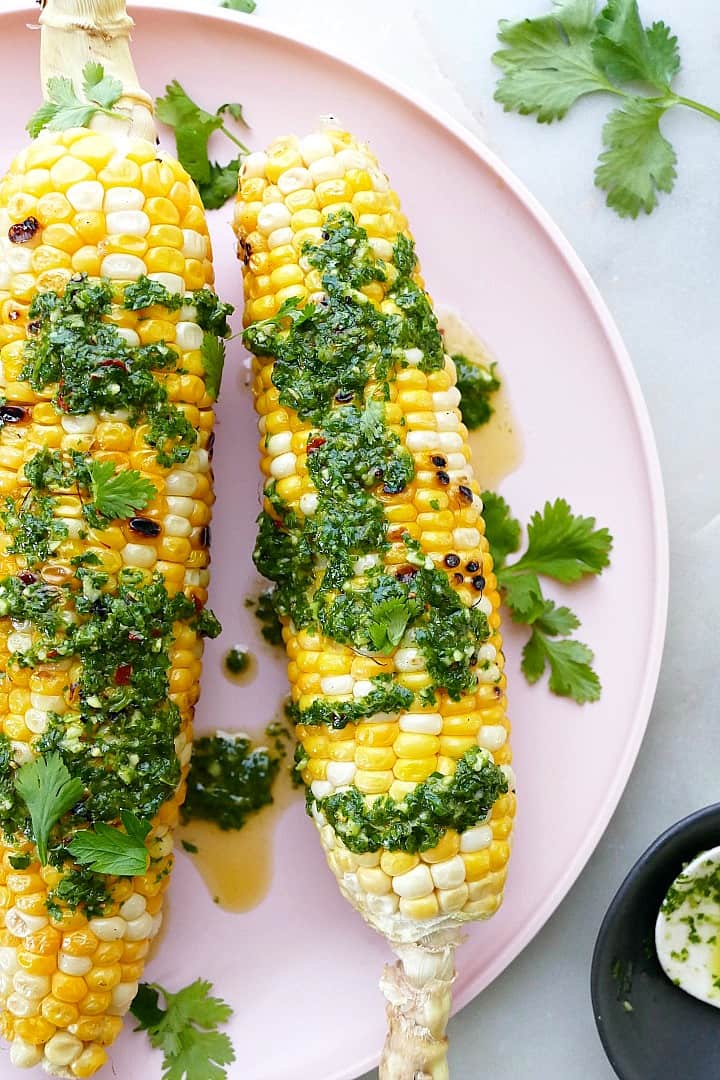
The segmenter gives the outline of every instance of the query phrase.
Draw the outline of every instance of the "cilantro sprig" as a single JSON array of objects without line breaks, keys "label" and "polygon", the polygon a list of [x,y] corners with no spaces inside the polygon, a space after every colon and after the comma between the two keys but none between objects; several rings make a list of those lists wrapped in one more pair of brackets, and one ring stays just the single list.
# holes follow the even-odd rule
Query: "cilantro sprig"
[{"label": "cilantro sprig", "polygon": [[114,463],[93,460],[88,463],[91,495],[96,512],[104,518],[111,519],[119,519],[131,517],[135,513],[145,508],[158,492],[154,485],[136,470],[117,471]]},{"label": "cilantro sprig", "polygon": [[[239,170],[242,157],[250,152],[248,148],[225,124],[224,117],[228,116],[238,123],[246,126],[241,105],[237,103],[227,103],[220,106],[215,113],[209,113],[193,101],[178,81],[174,79],[166,88],[165,96],[157,99],[155,103],[157,117],[164,124],[174,130],[178,159],[196,183],[205,208],[216,209],[223,205],[237,190]],[[238,155],[225,164],[210,161],[208,145],[211,136],[218,131],[222,132],[239,150]]]},{"label": "cilantro sprig", "polygon": [[509,566],[506,559],[520,548],[521,528],[504,499],[493,492],[483,492],[486,531],[502,596],[514,622],[528,626],[532,632],[523,649],[521,668],[529,682],[535,684],[549,667],[549,688],[558,695],[573,698],[578,704],[598,700],[601,690],[600,681],[592,666],[595,655],[588,646],[570,636],[581,624],[569,607],[557,605],[543,595],[540,576],[546,576],[564,584],[571,584],[586,576],[599,574],[608,564],[613,539],[606,528],[597,528],[595,519],[574,514],[566,500],[558,499],[533,515],[528,526],[528,544],[522,556]]},{"label": "cilantro sprig", "polygon": [[[219,1027],[227,1022],[232,1014],[232,1008],[220,999],[211,995],[212,983],[199,979],[174,994],[157,984],[141,984],[130,1010],[139,1022],[136,1030],[145,1030],[153,1047],[163,1051],[163,1080],[226,1080],[227,1074],[225,1067],[235,1061],[235,1051],[227,1034],[218,1031]],[[165,1008],[159,1004],[162,996]]]},{"label": "cilantro sprig", "polygon": [[69,850],[77,862],[97,873],[131,877],[146,874],[150,858],[145,843],[152,825],[146,821],[142,821],[130,812],[122,812],[121,817],[125,831],[110,826],[102,822],[97,822],[93,829],[80,831],[69,845]]},{"label": "cilantro sprig", "polygon": [[514,23],[501,20],[498,35],[502,47],[492,58],[503,71],[494,96],[507,110],[535,116],[540,124],[560,120],[581,97],[598,92],[608,93],[620,99],[620,107],[610,113],[602,131],[603,147],[595,173],[595,184],[606,193],[606,203],[622,217],[636,218],[642,210],[649,214],[657,205],[659,192],[671,193],[676,177],[677,157],[673,147],[660,130],[660,122],[669,109],[680,104],[720,121],[720,111],[676,93],[671,85],[681,66],[678,41],[662,20],[646,28],[642,23],[637,0],[609,0],[598,13],[595,0],[553,0],[553,10],[545,16]]},{"label": "cilantro sprig", "polygon": [[55,131],[76,127],[86,127],[96,114],[119,115],[114,108],[123,93],[122,83],[118,79],[106,74],[102,65],[95,62],[88,62],[83,68],[82,97],[79,97],[71,80],[62,76],[50,77],[47,86],[47,99],[32,116],[25,127],[33,139],[45,128]]},{"label": "cilantro sprig", "polygon": [[15,790],[24,802],[29,812],[39,859],[42,865],[47,865],[48,843],[52,830],[62,816],[66,813],[83,797],[86,788],[78,778],[72,778],[59,753],[50,753],[20,767],[15,774]]}]

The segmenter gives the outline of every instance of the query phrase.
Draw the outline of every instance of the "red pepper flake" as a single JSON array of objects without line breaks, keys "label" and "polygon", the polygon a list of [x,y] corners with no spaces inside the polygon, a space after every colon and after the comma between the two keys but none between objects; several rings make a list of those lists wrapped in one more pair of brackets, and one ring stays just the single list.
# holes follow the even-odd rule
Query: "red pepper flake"
[{"label": "red pepper flake", "polygon": [[197,613],[200,614],[202,611],[204,606],[201,600],[197,594],[193,593],[191,597],[194,606]]},{"label": "red pepper flake", "polygon": [[326,443],[326,439],[321,436],[316,436],[309,441],[307,445],[307,450],[308,454],[312,453],[316,450],[322,447]]},{"label": "red pepper flake", "polygon": [[47,659],[56,659],[59,655],[59,651],[56,649],[52,649],[47,652]]},{"label": "red pepper flake", "polygon": [[132,676],[132,664],[120,664],[116,669],[114,677],[115,684],[119,686],[125,686],[129,684]]},{"label": "red pepper flake", "polygon": [[387,534],[387,539],[392,543],[397,543],[404,540],[406,533],[405,529],[402,527],[396,527],[389,530]]},{"label": "red pepper flake", "polygon": [[128,640],[133,643],[138,643],[143,641],[144,639],[143,635],[133,629],[128,632]]},{"label": "red pepper flake", "polygon": [[31,240],[40,228],[39,222],[34,216],[29,216],[23,222],[12,225],[8,231],[8,236],[11,243],[18,244],[26,243]]},{"label": "red pepper flake", "polygon": [[29,571],[22,571],[17,575],[19,579],[23,585],[30,585],[34,583],[38,580],[36,575]]},{"label": "red pepper flake", "polygon": [[127,372],[127,364],[122,360],[118,358],[109,358],[111,359],[106,359],[100,362],[98,366],[102,368],[111,367],[119,368]]}]

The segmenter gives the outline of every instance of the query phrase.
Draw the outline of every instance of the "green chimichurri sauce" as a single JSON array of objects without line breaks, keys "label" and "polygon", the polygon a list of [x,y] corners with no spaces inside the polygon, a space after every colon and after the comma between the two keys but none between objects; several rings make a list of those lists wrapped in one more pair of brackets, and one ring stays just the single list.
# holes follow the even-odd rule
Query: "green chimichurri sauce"
[{"label": "green chimichurri sauce", "polygon": [[214,821],[222,830],[237,830],[243,827],[249,815],[273,802],[271,790],[281,762],[264,748],[253,748],[249,739],[242,736],[232,737],[219,733],[215,736],[198,738],[195,742],[186,798],[182,813],[184,822],[200,819]]},{"label": "green chimichurri sauce", "polygon": [[[307,443],[307,468],[317,496],[313,513],[301,514],[283,501],[273,481],[264,488],[268,507],[260,516],[254,559],[258,570],[275,584],[265,607],[297,629],[310,627],[362,654],[391,654],[398,645],[413,645],[422,652],[432,684],[419,695],[421,706],[434,704],[439,689],[456,701],[476,686],[480,647],[490,634],[486,614],[463,603],[443,569],[436,569],[408,534],[395,529],[391,540],[405,542],[409,564],[395,569],[382,565],[390,542],[384,503],[414,480],[415,461],[386,421],[386,406],[397,371],[412,364],[427,373],[445,365],[441,334],[427,296],[412,278],[417,263],[411,240],[399,237],[391,265],[376,257],[365,232],[346,211],[328,217],[320,245],[305,245],[304,258],[321,273],[325,298],[301,308],[294,299],[286,302],[275,316],[247,328],[243,340],[256,355],[274,358],[272,377],[282,403],[313,424]],[[461,760],[454,778],[432,777],[398,805],[386,796],[369,806],[359,791],[351,787],[317,804],[348,846],[357,851],[389,849],[421,850],[433,846],[448,826],[465,828],[481,819],[507,785],[502,771],[478,751]],[[318,699],[306,711],[291,708],[295,723],[322,724],[336,729],[382,712],[410,710],[415,696],[389,676],[378,676],[366,697],[339,703]],[[397,310],[381,311],[359,290],[371,282],[383,282]],[[488,394],[496,381],[491,373],[482,385]],[[295,767],[303,768],[303,753],[299,749]]]},{"label": "green chimichurri sauce", "polygon": [[496,374],[496,363],[487,365],[470,360],[460,353],[452,356],[457,372],[457,387],[461,394],[462,400],[461,404],[464,423],[469,430],[475,430],[487,423],[494,412],[492,401],[493,396],[500,388],[501,383]]}]

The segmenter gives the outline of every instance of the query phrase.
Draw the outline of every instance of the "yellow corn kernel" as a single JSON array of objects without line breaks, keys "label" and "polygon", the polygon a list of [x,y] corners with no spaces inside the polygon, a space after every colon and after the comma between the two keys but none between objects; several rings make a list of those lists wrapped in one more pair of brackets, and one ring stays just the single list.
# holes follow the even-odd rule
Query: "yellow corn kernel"
[{"label": "yellow corn kernel", "polygon": [[35,975],[52,975],[57,969],[56,959],[55,955],[40,956],[24,950],[19,950],[17,954],[17,959],[20,967],[29,973]]},{"label": "yellow corn kernel", "polygon": [[421,857],[423,861],[431,864],[445,861],[458,853],[460,846],[460,838],[455,830],[448,830],[443,836],[435,847],[423,852]]},{"label": "yellow corn kernel", "polygon": [[107,1063],[108,1057],[106,1052],[99,1046],[91,1045],[84,1050],[83,1052],[70,1067],[73,1076],[81,1080],[92,1076]]},{"label": "yellow corn kernel", "polygon": [[398,723],[373,723],[371,724],[360,724],[357,729],[356,736],[359,745],[371,747],[385,747],[393,745],[398,735],[399,729]]},{"label": "yellow corn kernel", "polygon": [[487,849],[469,853],[462,853],[461,857],[466,865],[466,881],[477,881],[484,877],[490,870],[490,855]]},{"label": "yellow corn kernel", "polygon": [[381,854],[380,865],[382,870],[391,877],[394,877],[405,873],[417,866],[421,860],[418,855],[408,853],[400,851],[395,852],[385,851]]},{"label": "yellow corn kernel", "polygon": [[436,736],[409,732],[400,732],[393,745],[394,752],[399,758],[412,759],[421,759],[437,755],[439,747],[439,740]]},{"label": "yellow corn kernel", "polygon": [[103,992],[95,991],[88,994],[80,1001],[78,1006],[81,1014],[92,1017],[98,1016],[106,1012],[111,1005],[112,1001],[112,996],[110,992]]},{"label": "yellow corn kernel", "polygon": [[59,972],[53,976],[52,983],[52,991],[55,997],[64,1002],[72,1004],[76,1004],[86,996],[88,989],[85,979],[79,976],[72,976]]},{"label": "yellow corn kernel", "polygon": [[80,1015],[78,1009],[75,1005],[61,1001],[51,995],[43,999],[41,1007],[41,1014],[48,1021],[59,1028],[67,1028],[76,1023]]},{"label": "yellow corn kernel", "polygon": [[397,760],[394,767],[394,775],[398,780],[411,781],[419,783],[425,780],[436,769],[437,763],[435,755],[421,760]]},{"label": "yellow corn kernel", "polygon": [[354,760],[360,769],[381,770],[385,769],[391,770],[395,764],[396,756],[392,747],[375,747],[359,745],[354,749]]},{"label": "yellow corn kernel", "polygon": [[407,918],[414,920],[423,920],[433,918],[439,914],[439,906],[437,897],[434,892],[419,898],[400,898],[400,912]]},{"label": "yellow corn kernel", "polygon": [[15,1021],[15,1034],[25,1042],[31,1045],[40,1046],[48,1042],[55,1033],[57,1027],[42,1017],[38,1016],[26,1019],[19,1019]]}]

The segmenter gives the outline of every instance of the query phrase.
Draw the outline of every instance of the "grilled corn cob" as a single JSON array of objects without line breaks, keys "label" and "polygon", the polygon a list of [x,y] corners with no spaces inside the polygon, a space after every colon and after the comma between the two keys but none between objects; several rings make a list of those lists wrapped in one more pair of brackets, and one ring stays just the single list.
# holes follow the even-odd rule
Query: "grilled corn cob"
[{"label": "grilled corn cob", "polygon": [[254,354],[255,392],[265,490],[255,557],[259,570],[275,581],[274,603],[282,621],[298,742],[297,762],[328,861],[343,893],[371,925],[388,937],[401,961],[383,977],[390,1027],[380,1072],[387,1078],[446,1077],[445,1029],[449,1012],[454,950],[463,921],[491,916],[502,902],[515,802],[508,735],[498,597],[452,362],[445,354],[399,202],[373,155],[348,133],[330,128],[304,138],[284,137],[244,161],[235,216],[245,288],[245,343]]},{"label": "grilled corn cob", "polygon": [[[48,0],[43,13],[43,70],[46,79],[75,57],[100,60],[125,85],[119,117],[96,116],[91,127],[42,133],[21,152],[0,184],[0,634],[0,1024],[15,1066],[41,1065],[52,1075],[87,1078],[102,1066],[135,994],[150,945],[161,927],[163,898],[173,861],[173,837],[191,754],[193,709],[198,696],[203,632],[215,629],[202,609],[207,599],[213,409],[219,372],[207,373],[205,349],[227,310],[216,307],[208,230],[197,190],[182,166],[156,148],[150,101],[138,87],[126,43],[130,24],[118,0]],[[60,756],[71,776],[81,778],[86,793],[53,833],[48,863],[42,866],[27,815],[14,787],[17,767],[52,753]],[[65,848],[79,829],[103,821],[117,827],[122,810],[150,822],[147,872],[139,876],[106,876],[78,868]],[[126,514],[103,502],[96,484],[103,478],[141,486]]]}]

